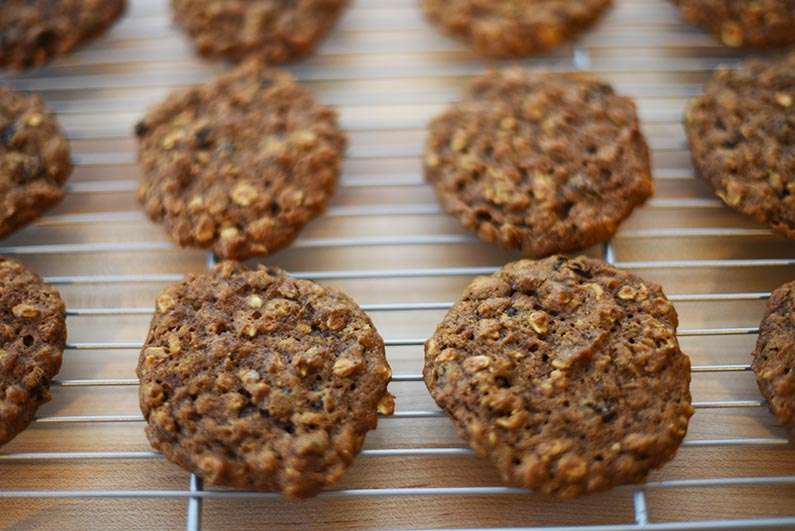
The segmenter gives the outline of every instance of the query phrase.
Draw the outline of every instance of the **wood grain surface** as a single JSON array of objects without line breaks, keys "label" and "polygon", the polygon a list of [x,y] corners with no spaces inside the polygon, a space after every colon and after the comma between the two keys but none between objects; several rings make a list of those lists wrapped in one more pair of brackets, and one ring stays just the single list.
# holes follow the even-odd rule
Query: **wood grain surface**
[{"label": "wood grain surface", "polygon": [[[40,421],[0,450],[0,529],[177,529],[186,527],[188,474],[155,455],[108,458],[20,455],[44,452],[149,452],[141,422],[63,422],[65,416],[140,416],[134,379],[135,347],[145,336],[155,294],[174,277],[207,267],[207,253],[174,248],[158,226],[146,221],[135,199],[137,172],[131,127],[149,105],[174,88],[208,79],[226,66],[197,60],[184,36],[170,25],[167,0],[133,0],[126,16],[111,32],[91,45],[36,72],[0,78],[0,82],[41,93],[58,113],[70,136],[77,165],[66,200],[41,221],[0,242],[0,254],[14,255],[58,285],[72,313],[68,319],[70,344],[85,348],[68,348],[53,400],[40,410]],[[429,186],[423,182],[420,159],[427,121],[457,96],[468,79],[489,65],[425,23],[415,0],[357,0],[316,55],[290,68],[323,101],[336,106],[351,140],[341,185],[328,213],[307,227],[294,246],[266,260],[296,273],[346,272],[323,281],[343,288],[362,304],[451,303],[473,276],[465,268],[496,267],[519,256],[477,241],[440,211]],[[720,205],[704,184],[694,177],[680,120],[686,99],[699,92],[712,67],[739,57],[680,20],[673,7],[663,0],[617,0],[612,12],[577,44],[523,62],[531,67],[595,70],[637,100],[653,155],[658,194],[626,223],[612,245],[617,261],[676,295],[682,330],[756,328],[769,290],[795,277],[795,266],[786,261],[740,262],[746,260],[795,258],[795,246]],[[325,497],[299,503],[276,499],[211,498],[203,502],[204,529],[408,528],[633,524],[633,489],[625,488],[565,503],[533,495]],[[692,390],[696,402],[750,401],[745,407],[697,408],[684,446],[672,463],[652,475],[649,481],[795,476],[795,450],[761,401],[752,372],[694,372]],[[795,516],[795,482],[780,485],[647,488],[645,492],[650,522]],[[466,454],[445,456],[360,457],[338,487],[342,489],[499,486],[499,479],[489,463]],[[463,447],[446,418],[383,419],[367,439],[366,449]],[[695,366],[749,365],[755,334],[706,335],[697,332],[681,339]],[[426,310],[375,308],[370,312],[382,335],[389,340],[426,339],[445,312],[441,307]],[[437,409],[420,381],[393,382],[399,412]],[[418,375],[422,364],[420,345],[388,347],[388,356],[396,375]],[[179,491],[174,497],[46,498],[39,495],[54,491]],[[698,442],[742,438],[770,438],[766,443],[698,446]],[[739,299],[696,301],[690,294],[763,293]],[[26,498],[3,498],[3,492],[33,490]],[[114,307],[131,309],[123,314],[101,315]],[[407,279],[388,272],[414,270]]]}]

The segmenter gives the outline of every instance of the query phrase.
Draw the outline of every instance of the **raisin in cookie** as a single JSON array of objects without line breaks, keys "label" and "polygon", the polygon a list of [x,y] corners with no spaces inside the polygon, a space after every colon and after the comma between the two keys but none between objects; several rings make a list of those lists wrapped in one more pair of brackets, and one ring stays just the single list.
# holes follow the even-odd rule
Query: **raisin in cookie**
[{"label": "raisin in cookie", "polygon": [[532,72],[517,68],[499,72],[491,72],[474,80],[462,101],[432,121],[426,148],[425,173],[445,208],[482,239],[537,257],[583,249],[610,238],[624,219],[653,193],[648,147],[640,131],[634,103],[630,99],[616,95],[610,86],[588,75]]},{"label": "raisin in cookie", "polygon": [[44,64],[54,57],[68,53],[82,43],[102,33],[114,23],[123,12],[126,4],[125,0],[3,0],[0,4],[0,67],[9,66],[18,69],[23,69]]},{"label": "raisin in cookie", "polygon": [[480,54],[496,57],[520,57],[547,50],[573,38],[594,23],[611,4],[611,0],[421,0],[424,11],[430,19],[452,34],[467,39]]},{"label": "raisin in cookie", "polygon": [[265,69],[258,63],[250,62],[203,85],[173,95],[150,111],[136,127],[142,173],[139,197],[152,220],[163,222],[167,231],[180,245],[211,248],[221,257],[238,259],[271,253],[289,244],[298,234],[303,225],[322,211],[335,189],[346,141],[338,126],[335,112],[317,103],[309,92],[286,74]]},{"label": "raisin in cookie", "polygon": [[677,314],[660,287],[594,259],[555,256],[539,261],[522,260],[508,265],[494,275],[475,279],[426,343],[424,379],[434,399],[451,418],[460,434],[479,455],[492,459],[504,481],[547,494],[567,498],[608,489],[613,486],[643,481],[649,471],[672,459],[685,434],[693,411],[689,389],[690,359],[680,351],[676,336]]},{"label": "raisin in cookie", "polygon": [[780,60],[769,62],[754,60],[741,64],[737,69],[719,68],[706,86],[705,93],[691,102],[686,112],[685,121],[693,162],[697,172],[726,204],[790,238],[795,238],[795,52]]},{"label": "raisin in cookie", "polygon": [[197,49],[202,55],[216,58],[223,57],[238,61],[246,57],[256,57],[270,64],[276,64],[304,56],[312,50],[316,44],[332,27],[347,4],[347,0],[301,0],[293,1],[275,0],[171,0],[176,22],[187,30],[193,39]]},{"label": "raisin in cookie", "polygon": [[5,258],[0,258],[0,445],[7,443],[31,423],[38,407],[50,399],[49,387],[51,380],[59,371],[66,339],[65,306],[56,290],[44,284],[40,278],[19,263]]},{"label": "raisin in cookie", "polygon": [[391,414],[395,400],[386,390],[392,374],[385,357],[384,343],[368,317],[345,293],[304,280],[292,279],[281,270],[261,267],[251,271],[234,262],[223,262],[207,274],[195,275],[161,293],[151,327],[138,364],[141,408],[147,421],[146,433],[151,443],[169,459],[216,485],[280,492],[290,497],[308,497],[337,482],[362,447],[366,433],[377,426],[377,413]]},{"label": "raisin in cookie", "polygon": [[72,170],[69,145],[54,115],[49,113],[40,97],[33,95],[24,95],[0,86],[0,239],[36,218],[63,198],[65,184]]},{"label": "raisin in cookie", "polygon": [[768,402],[771,411],[783,425],[795,430],[795,320],[795,282],[790,282],[776,289],[771,295],[764,318],[761,322],[759,336],[753,356],[752,368],[756,374],[759,388],[762,394]]},{"label": "raisin in cookie", "polygon": [[795,43],[795,0],[674,0],[684,17],[690,22],[706,29],[715,35],[726,45],[732,47],[782,47]]}]

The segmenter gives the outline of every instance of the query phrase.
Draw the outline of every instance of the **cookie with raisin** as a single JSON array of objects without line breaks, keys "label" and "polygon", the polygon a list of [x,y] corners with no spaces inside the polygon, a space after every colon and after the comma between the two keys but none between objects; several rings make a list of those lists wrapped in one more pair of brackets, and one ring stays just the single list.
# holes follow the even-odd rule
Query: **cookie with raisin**
[{"label": "cookie with raisin", "polygon": [[146,421],[146,434],[151,444],[169,459],[213,484],[251,490],[279,492],[291,498],[307,498],[338,481],[362,447],[366,433],[376,427],[378,414],[392,414],[395,399],[386,390],[392,374],[385,357],[384,343],[368,316],[343,292],[305,280],[293,279],[277,268],[248,269],[238,263],[227,260],[207,273],[189,276],[185,281],[164,290],[157,299],[156,310],[137,368],[140,384],[140,405]]},{"label": "cookie with raisin", "polygon": [[648,146],[641,132],[634,102],[615,93],[610,85],[590,75],[535,72],[514,68],[503,71],[493,71],[473,80],[463,99],[431,122],[425,153],[425,173],[445,209],[482,239],[536,257],[581,250],[610,238],[622,222],[653,193]]},{"label": "cookie with raisin", "polygon": [[0,446],[8,442],[32,423],[37,409],[50,399],[49,386],[60,369],[66,339],[65,306],[58,292],[43,282],[41,278],[16,261],[0,257]]},{"label": "cookie with raisin", "polygon": [[136,127],[142,173],[138,196],[150,218],[163,224],[170,236],[182,246],[209,248],[224,259],[240,259],[273,253],[292,242],[306,223],[321,213],[335,190],[346,142],[333,110],[316,102],[312,94],[288,74],[267,69],[258,62],[247,63],[207,83],[172,95],[149,111]]},{"label": "cookie with raisin", "polygon": [[509,264],[493,275],[474,279],[425,344],[424,380],[433,397],[476,453],[492,461],[505,482],[557,497],[570,498],[644,480],[648,473],[672,459],[684,437],[693,411],[690,399],[690,359],[681,351],[676,336],[677,314],[659,286],[595,259],[554,256],[538,261],[524,260]]}]

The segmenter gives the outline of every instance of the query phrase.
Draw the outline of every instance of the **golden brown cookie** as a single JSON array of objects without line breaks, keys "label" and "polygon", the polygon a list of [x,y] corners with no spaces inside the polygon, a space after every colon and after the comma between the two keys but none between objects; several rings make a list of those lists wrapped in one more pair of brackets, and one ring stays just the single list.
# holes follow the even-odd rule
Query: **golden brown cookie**
[{"label": "golden brown cookie", "polygon": [[428,17],[447,31],[468,41],[481,54],[496,57],[521,57],[547,50],[573,38],[593,24],[611,4],[611,0],[422,0],[423,9]]},{"label": "golden brown cookie", "polygon": [[275,492],[298,498],[310,497],[339,479],[362,447],[366,433],[377,426],[377,413],[392,414],[395,399],[386,391],[392,374],[385,357],[384,343],[368,317],[347,294],[304,280],[297,280],[274,268],[247,269],[236,262],[222,262],[209,273],[189,276],[186,281],[166,289],[158,298],[156,312],[138,364],[141,408],[147,421],[146,434],[153,446],[174,462],[216,485]]},{"label": "golden brown cookie", "polygon": [[0,239],[35,219],[63,198],[65,184],[72,170],[69,146],[55,116],[48,111],[39,96],[21,94],[0,86]]},{"label": "golden brown cookie", "polygon": [[734,47],[757,47],[762,48],[787,46],[795,42],[795,0],[673,0],[678,6],[682,14],[689,22],[702,27],[711,32],[727,46]]},{"label": "golden brown cookie", "polygon": [[50,399],[49,387],[52,379],[59,371],[66,339],[65,310],[64,303],[55,289],[43,283],[41,279],[18,262],[0,257],[0,445],[7,443],[31,423],[38,407]]},{"label": "golden brown cookie", "polygon": [[270,64],[278,64],[307,55],[335,23],[347,4],[347,0],[171,0],[176,22],[188,31],[193,39],[197,49],[202,55],[215,58],[227,58],[238,61],[248,57],[255,57]]},{"label": "golden brown cookie", "polygon": [[462,101],[454,105],[431,123],[426,147],[425,172],[445,209],[481,238],[535,257],[581,250],[610,238],[624,219],[653,193],[648,147],[641,133],[633,100],[616,95],[609,85],[589,75],[533,72],[515,68],[499,72],[490,72],[476,79],[469,87]]},{"label": "golden brown cookie", "polygon": [[691,102],[685,114],[685,124],[694,166],[698,173],[727,205],[769,226],[774,230],[790,238],[795,238],[795,52],[782,59],[773,61],[750,60],[735,69],[719,68],[706,86],[704,94]]},{"label": "golden brown cookie", "polygon": [[795,282],[790,282],[773,291],[764,317],[761,323],[759,335],[753,357],[752,367],[757,377],[757,383],[762,394],[768,402],[771,411],[783,425],[795,430],[795,320]]},{"label": "golden brown cookie", "polygon": [[460,434],[478,454],[492,460],[505,482],[564,498],[601,491],[617,485],[643,481],[649,471],[672,459],[685,435],[693,411],[689,389],[690,360],[680,349],[676,338],[677,314],[660,287],[594,259],[555,256],[539,261],[525,260],[509,264],[492,276],[475,278],[426,343],[424,379],[434,399],[452,420]]},{"label": "golden brown cookie", "polygon": [[335,111],[317,103],[311,94],[287,74],[266,69],[257,63],[250,62],[203,85],[172,95],[163,103],[153,108],[136,127],[142,171],[139,197],[151,219],[163,223],[167,232],[182,246],[210,248],[220,257],[238,259],[271,253],[289,244],[307,222],[322,212],[335,189],[347,140],[338,127]]},{"label": "golden brown cookie", "polygon": [[24,69],[44,64],[53,58],[68,53],[84,42],[99,35],[109,28],[122,15],[126,4],[126,0],[2,0],[0,4],[0,67],[10,66],[17,69]]}]

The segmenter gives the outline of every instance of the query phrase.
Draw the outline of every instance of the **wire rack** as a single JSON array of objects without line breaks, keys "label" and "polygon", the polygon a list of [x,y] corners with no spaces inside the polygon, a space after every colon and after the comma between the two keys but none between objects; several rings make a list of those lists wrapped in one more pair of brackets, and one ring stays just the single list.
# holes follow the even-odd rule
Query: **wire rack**
[{"label": "wire rack", "polygon": [[569,502],[550,500],[501,485],[493,469],[466,448],[425,391],[420,374],[423,342],[469,280],[519,256],[479,242],[441,212],[421,174],[420,160],[426,122],[455,98],[468,79],[487,65],[425,23],[414,0],[357,0],[317,55],[290,69],[325,102],[337,107],[351,143],[340,189],[331,208],[291,248],[267,259],[299,276],[337,285],[361,302],[385,337],[399,406],[394,417],[383,420],[338,488],[304,503],[287,502],[271,494],[210,489],[148,448],[143,432],[133,369],[158,290],[214,263],[205,253],[178,249],[143,216],[134,198],[137,174],[131,128],[144,109],[172,89],[206,80],[224,67],[197,61],[184,37],[170,26],[167,0],[132,0],[128,15],[101,40],[36,72],[1,78],[4,84],[41,93],[58,114],[71,139],[76,167],[65,202],[41,221],[0,243],[0,254],[18,256],[62,291],[68,306],[69,343],[52,402],[43,408],[33,426],[0,451],[0,528],[210,529],[241,528],[461,528],[534,527],[570,529],[586,526],[599,530],[795,528],[795,450],[758,395],[749,363],[759,319],[770,289],[795,276],[795,246],[723,208],[693,175],[680,120],[684,101],[696,94],[715,65],[739,58],[680,21],[673,8],[661,0],[621,0],[601,25],[575,45],[523,63],[552,69],[595,71],[636,99],[653,153],[658,195],[628,221],[614,240],[588,253],[663,284],[680,313],[682,346],[691,355],[696,413],[689,434],[676,459],[644,484]]}]

